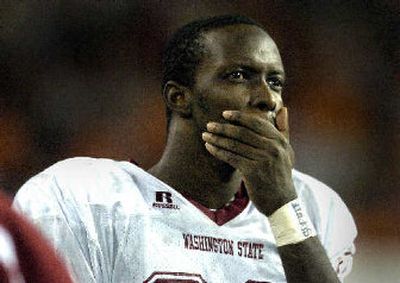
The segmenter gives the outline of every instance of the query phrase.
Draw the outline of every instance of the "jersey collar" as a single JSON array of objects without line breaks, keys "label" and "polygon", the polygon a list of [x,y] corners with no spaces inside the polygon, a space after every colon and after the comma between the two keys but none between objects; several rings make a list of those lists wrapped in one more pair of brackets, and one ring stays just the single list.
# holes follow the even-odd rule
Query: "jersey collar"
[{"label": "jersey collar", "polygon": [[249,200],[247,192],[243,182],[242,181],[240,188],[236,194],[233,200],[228,204],[221,208],[216,210],[212,210],[208,208],[196,201],[190,198],[185,195],[184,197],[189,201],[204,214],[211,220],[217,224],[217,225],[221,226],[233,219],[237,216],[245,209],[249,202]]}]

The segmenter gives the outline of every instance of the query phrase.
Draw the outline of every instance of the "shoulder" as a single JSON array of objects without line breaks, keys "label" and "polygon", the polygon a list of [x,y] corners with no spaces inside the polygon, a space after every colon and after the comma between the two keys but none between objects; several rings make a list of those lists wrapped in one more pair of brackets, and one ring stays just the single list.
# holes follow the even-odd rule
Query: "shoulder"
[{"label": "shoulder", "polygon": [[18,208],[23,210],[30,209],[39,213],[47,213],[61,205],[66,205],[79,207],[91,205],[97,205],[111,207],[116,203],[122,203],[128,201],[140,200],[141,194],[136,182],[137,176],[143,174],[144,171],[138,167],[128,162],[99,158],[77,157],[58,162],[30,179],[23,185],[16,195],[14,205]]},{"label": "shoulder", "polygon": [[127,171],[125,168],[130,168],[125,164],[128,163],[133,167],[134,165],[127,162],[103,158],[79,157],[75,157],[64,160],[58,162],[44,170],[40,175],[51,175],[59,180],[68,179],[72,181],[77,180],[86,180],[89,178],[95,178],[106,179],[112,177],[123,177]]},{"label": "shoulder", "polygon": [[110,183],[122,183],[125,181],[129,180],[129,173],[124,169],[123,162],[120,162],[109,159],[101,159],[85,157],[77,157],[64,160],[56,163],[30,179],[23,185],[17,194],[25,193],[33,186],[37,186],[45,190],[54,190],[62,187],[63,191],[71,190],[77,193],[90,193],[95,190],[108,188]]},{"label": "shoulder", "polygon": [[333,190],[325,184],[315,178],[296,170],[293,170],[292,174],[295,187],[298,194],[303,203],[308,207],[322,208],[328,205],[339,205],[343,202],[339,195]]},{"label": "shoulder", "polygon": [[336,215],[339,210],[348,214],[348,218],[352,218],[347,207],[339,195],[332,189],[320,181],[308,175],[293,169],[293,179],[297,193],[301,201],[306,207],[312,218],[321,225],[326,221],[333,221],[332,217]]},{"label": "shoulder", "polygon": [[325,184],[318,180],[306,174],[300,172],[296,170],[293,170],[293,180],[298,195],[301,201],[305,206],[310,214],[311,218],[318,226],[325,225],[325,222],[330,220],[332,212],[340,207],[344,206],[347,211],[347,208],[342,200],[338,194],[332,189]]}]

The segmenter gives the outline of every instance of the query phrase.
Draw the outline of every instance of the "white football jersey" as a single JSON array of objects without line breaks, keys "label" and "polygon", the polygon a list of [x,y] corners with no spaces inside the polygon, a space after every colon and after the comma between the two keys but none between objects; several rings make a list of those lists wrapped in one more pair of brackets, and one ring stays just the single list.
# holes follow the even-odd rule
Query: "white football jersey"
[{"label": "white football jersey", "polygon": [[[56,248],[65,258],[77,282],[156,282],[160,283],[191,282],[232,282],[236,283],[277,282],[286,282],[282,265],[267,217],[260,213],[248,199],[245,190],[241,189],[230,204],[219,210],[212,211],[185,197],[171,187],[131,163],[106,159],[74,158],[57,163],[31,179],[22,187],[16,196],[14,205],[34,221],[53,243]],[[351,269],[352,257],[356,232],[354,221],[346,206],[336,193],[315,179],[294,170],[293,179],[300,200],[306,209],[316,229],[319,238],[341,280]]]}]

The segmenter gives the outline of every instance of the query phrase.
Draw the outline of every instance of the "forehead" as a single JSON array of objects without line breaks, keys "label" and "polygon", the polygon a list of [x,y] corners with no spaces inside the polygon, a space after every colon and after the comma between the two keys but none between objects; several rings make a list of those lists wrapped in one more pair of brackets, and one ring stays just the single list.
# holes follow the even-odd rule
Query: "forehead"
[{"label": "forehead", "polygon": [[225,64],[248,64],[261,67],[272,67],[284,70],[278,48],[275,43],[267,33],[259,27],[251,25],[239,24],[224,27],[205,32],[202,36],[202,41],[205,48],[205,54],[203,58],[203,63],[216,65]]}]

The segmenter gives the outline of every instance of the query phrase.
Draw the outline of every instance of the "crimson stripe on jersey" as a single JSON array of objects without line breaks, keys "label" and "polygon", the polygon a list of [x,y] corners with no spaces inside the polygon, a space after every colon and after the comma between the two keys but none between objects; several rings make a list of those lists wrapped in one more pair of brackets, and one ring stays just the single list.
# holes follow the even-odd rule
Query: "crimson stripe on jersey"
[{"label": "crimson stripe on jersey", "polygon": [[185,196],[191,203],[201,211],[209,218],[218,225],[221,226],[228,222],[237,216],[245,209],[249,202],[249,200],[246,189],[242,181],[240,188],[236,194],[234,200],[228,205],[214,211],[197,202],[189,197]]}]

